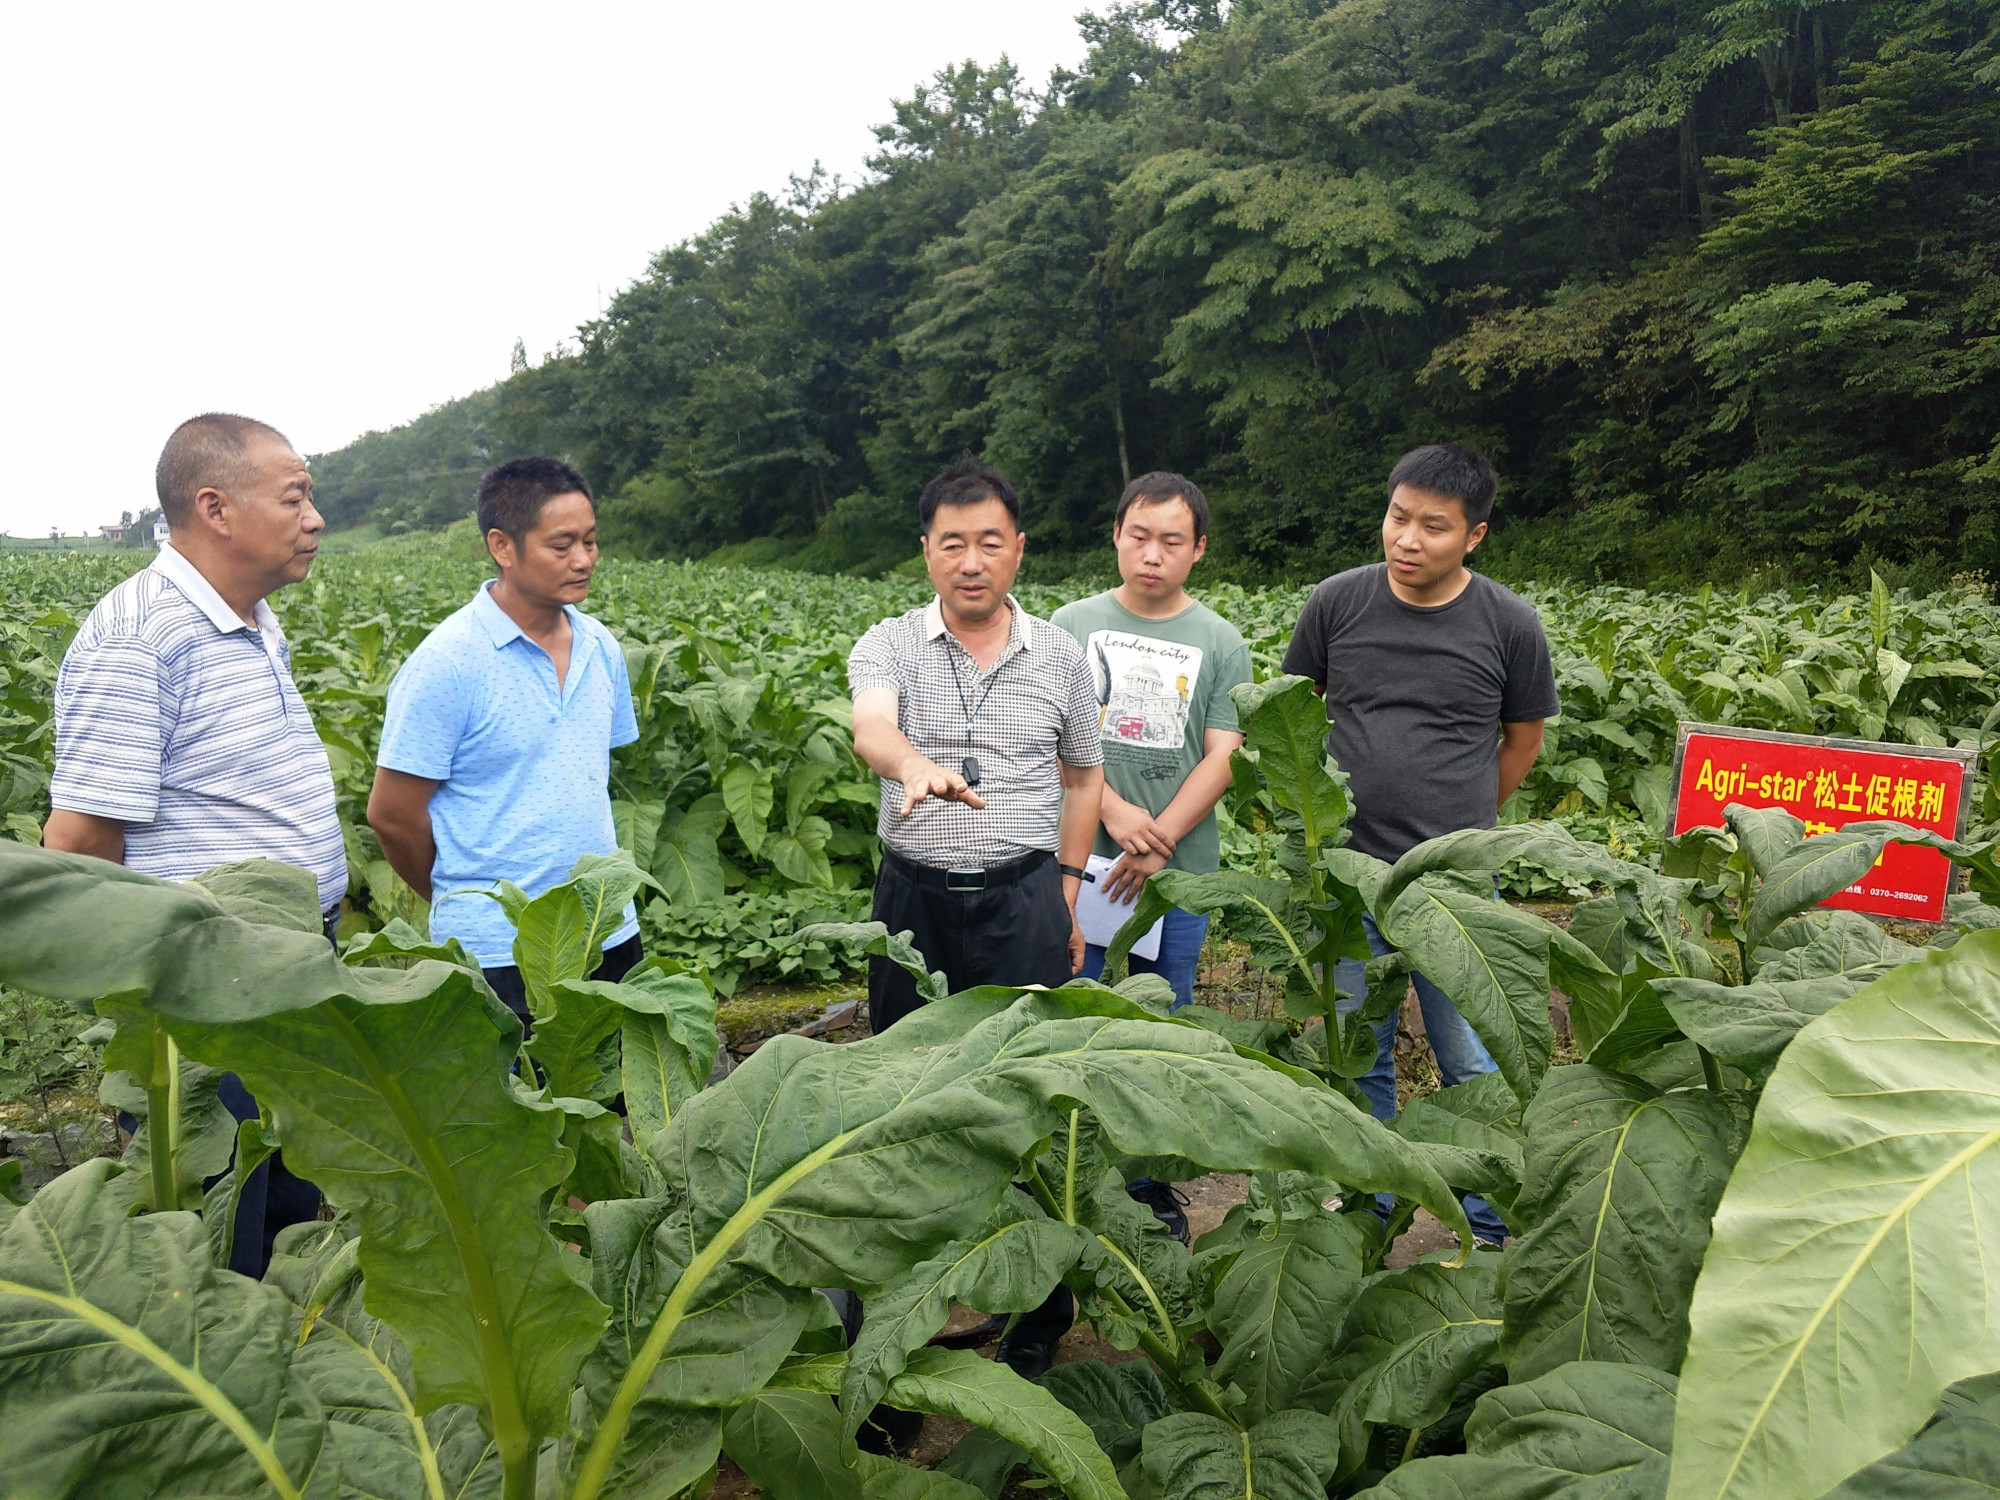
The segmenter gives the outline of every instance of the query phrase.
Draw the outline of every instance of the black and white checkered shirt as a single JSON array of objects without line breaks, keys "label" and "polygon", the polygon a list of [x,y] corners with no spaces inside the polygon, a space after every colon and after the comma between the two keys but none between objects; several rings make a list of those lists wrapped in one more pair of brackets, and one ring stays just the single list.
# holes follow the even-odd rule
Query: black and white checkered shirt
[{"label": "black and white checkered shirt", "polygon": [[1008,644],[991,670],[981,673],[969,652],[946,629],[939,601],[874,625],[855,645],[847,663],[851,691],[887,688],[898,694],[898,726],[919,752],[951,771],[969,754],[979,759],[984,809],[930,797],[902,818],[903,783],[882,778],[878,830],[886,846],[905,859],[936,868],[986,868],[1057,847],[1062,796],[1058,761],[1079,767],[1101,765],[1100,707],[1083,651],[1069,634],[1029,614],[1010,596],[1011,626]]}]

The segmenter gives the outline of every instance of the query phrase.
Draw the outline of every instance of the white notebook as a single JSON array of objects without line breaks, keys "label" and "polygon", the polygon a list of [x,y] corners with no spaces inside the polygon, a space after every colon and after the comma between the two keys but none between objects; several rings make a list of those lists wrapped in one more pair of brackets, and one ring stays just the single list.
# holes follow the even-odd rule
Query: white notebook
[{"label": "white notebook", "polygon": [[[1116,861],[1112,858],[1093,854],[1088,859],[1086,869],[1096,880],[1082,883],[1076,910],[1078,924],[1087,942],[1102,947],[1109,947],[1118,931],[1133,913],[1136,905],[1110,899],[1104,893],[1105,879]],[[1149,960],[1157,960],[1164,921],[1163,917],[1132,945],[1131,954]]]}]

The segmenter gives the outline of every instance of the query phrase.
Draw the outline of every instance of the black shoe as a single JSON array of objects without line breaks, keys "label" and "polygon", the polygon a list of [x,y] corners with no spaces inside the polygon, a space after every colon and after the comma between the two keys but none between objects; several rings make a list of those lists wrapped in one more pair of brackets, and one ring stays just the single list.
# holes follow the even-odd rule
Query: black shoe
[{"label": "black shoe", "polygon": [[1017,1328],[1015,1332],[1000,1341],[995,1356],[997,1361],[1006,1365],[1024,1379],[1035,1380],[1051,1368],[1061,1333],[1046,1330]]},{"label": "black shoe", "polygon": [[956,1350],[977,1349],[1000,1338],[1010,1320],[1006,1315],[992,1315],[978,1325],[955,1332],[940,1332],[927,1341],[930,1346]]},{"label": "black shoe", "polygon": [[895,1408],[879,1402],[871,1411],[856,1435],[856,1442],[861,1451],[884,1457],[892,1457],[908,1453],[915,1445],[921,1433],[924,1419],[923,1414]]},{"label": "black shoe", "polygon": [[1170,1238],[1185,1246],[1190,1243],[1190,1226],[1183,1207],[1192,1200],[1173,1185],[1143,1178],[1127,1187],[1128,1197],[1149,1208],[1166,1227]]}]

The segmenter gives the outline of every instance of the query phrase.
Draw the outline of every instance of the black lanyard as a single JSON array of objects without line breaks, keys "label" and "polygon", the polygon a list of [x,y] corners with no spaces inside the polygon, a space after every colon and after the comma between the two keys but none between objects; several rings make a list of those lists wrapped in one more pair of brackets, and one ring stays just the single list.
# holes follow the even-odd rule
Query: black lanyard
[{"label": "black lanyard", "polygon": [[[961,769],[968,786],[978,786],[981,781],[981,768],[977,757],[972,753],[972,741],[977,718],[997,681],[997,674],[1011,658],[1006,649],[991,671],[985,688],[975,705],[967,699],[964,686],[954,658],[950,656],[951,639],[948,632],[942,638],[949,668],[965,715],[966,727],[965,735],[966,753],[962,758]],[[1010,633],[1009,648],[1012,643]]]}]

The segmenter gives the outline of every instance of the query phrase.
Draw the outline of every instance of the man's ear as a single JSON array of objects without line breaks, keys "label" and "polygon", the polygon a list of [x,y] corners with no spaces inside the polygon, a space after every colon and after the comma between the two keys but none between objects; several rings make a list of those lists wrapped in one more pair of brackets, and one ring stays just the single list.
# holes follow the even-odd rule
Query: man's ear
[{"label": "man's ear", "polygon": [[514,567],[518,561],[512,537],[497,527],[486,532],[485,541],[489,555],[498,567],[505,569]]},{"label": "man's ear", "polygon": [[1489,532],[1489,523],[1482,522],[1470,530],[1465,555],[1469,556]]},{"label": "man's ear", "polygon": [[189,519],[192,526],[203,527],[224,539],[231,537],[230,502],[226,492],[214,486],[204,486],[196,492],[191,503]]},{"label": "man's ear", "polygon": [[1204,534],[1195,540],[1192,553],[1192,562],[1199,562],[1205,555],[1208,542],[1208,537]]}]

